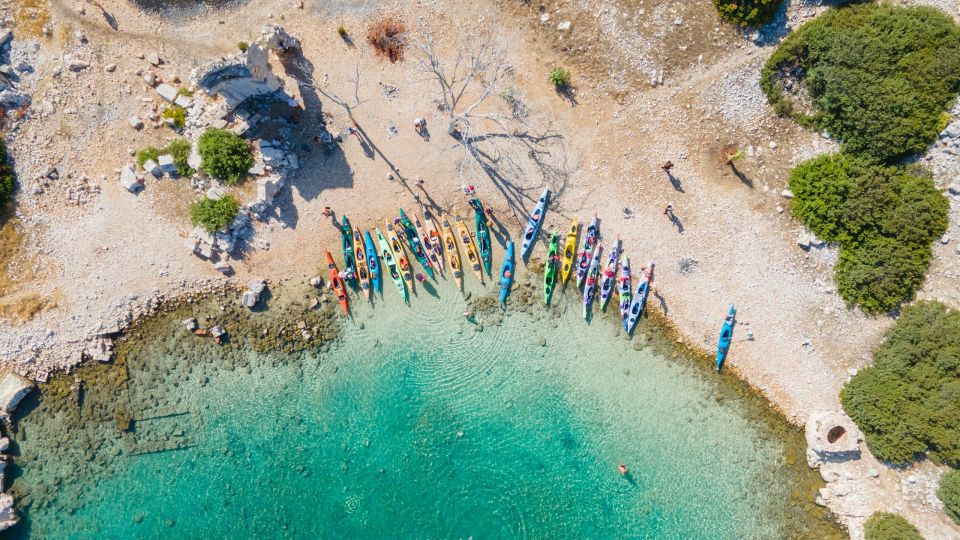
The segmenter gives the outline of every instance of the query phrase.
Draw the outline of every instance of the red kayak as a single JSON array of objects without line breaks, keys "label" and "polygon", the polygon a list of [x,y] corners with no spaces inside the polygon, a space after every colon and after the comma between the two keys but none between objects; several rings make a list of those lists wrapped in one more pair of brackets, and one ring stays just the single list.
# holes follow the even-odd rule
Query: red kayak
[{"label": "red kayak", "polygon": [[330,275],[330,287],[335,293],[345,315],[348,315],[348,303],[347,296],[343,281],[340,277],[337,267],[329,251],[326,251],[326,259]]}]

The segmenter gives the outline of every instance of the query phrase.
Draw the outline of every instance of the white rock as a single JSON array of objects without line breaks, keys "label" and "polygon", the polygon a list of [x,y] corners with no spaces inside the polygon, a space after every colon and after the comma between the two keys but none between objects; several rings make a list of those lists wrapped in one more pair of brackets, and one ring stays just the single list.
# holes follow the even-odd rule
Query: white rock
[{"label": "white rock", "polygon": [[186,327],[188,331],[193,331],[198,328],[199,324],[196,318],[189,318],[182,321],[182,324]]},{"label": "white rock", "polygon": [[870,468],[867,473],[870,477],[875,478],[879,477],[880,472],[879,471],[879,470],[875,468]]},{"label": "white rock", "polygon": [[0,530],[4,530],[14,525],[18,522],[18,518],[15,513],[14,506],[14,498],[8,493],[2,493],[0,496]]},{"label": "white rock", "polygon": [[258,295],[262,293],[266,289],[267,285],[266,280],[259,278],[253,278],[248,282],[248,287]]},{"label": "white rock", "polygon": [[540,21],[544,23],[548,21],[549,21],[550,16],[549,13],[542,13],[540,17]]},{"label": "white rock", "polygon": [[130,117],[128,120],[130,126],[137,130],[143,129],[144,125],[143,121],[136,117]]},{"label": "white rock", "polygon": [[125,165],[121,171],[119,180],[122,187],[123,187],[132,193],[135,193],[140,190],[143,186],[141,179],[137,177],[137,176],[132,165]]},{"label": "white rock", "polygon": [[784,189],[781,193],[782,197],[789,199],[793,199],[794,195],[792,191],[788,189]]},{"label": "white rock", "polygon": [[146,59],[150,64],[154,66],[158,66],[161,62],[159,55],[155,52],[152,53],[149,53],[146,57]]},{"label": "white rock", "polygon": [[111,64],[107,64],[104,68],[106,72],[111,73],[115,71],[117,67],[117,65],[113,63],[109,63]]},{"label": "white rock", "polygon": [[217,186],[213,186],[207,190],[206,195],[207,199],[217,200],[221,199],[226,193],[223,187]]},{"label": "white rock", "polygon": [[174,159],[172,155],[167,154],[158,156],[158,165],[164,173],[176,173],[176,167],[174,163]]},{"label": "white rock", "polygon": [[770,141],[769,145],[768,145],[770,149],[776,149],[777,147],[777,143],[773,141]]},{"label": "white rock", "polygon": [[215,263],[214,268],[221,273],[225,275],[230,275],[233,273],[233,269],[231,265],[225,261],[222,260]]},{"label": "white rock", "polygon": [[156,177],[162,176],[163,172],[157,163],[151,159],[147,159],[149,160],[145,161],[143,167],[145,171],[151,174]]},{"label": "white rock", "polygon": [[192,99],[186,95],[180,94],[175,98],[174,103],[178,106],[185,108],[189,108],[192,104]]},{"label": "white rock", "polygon": [[156,90],[159,96],[170,103],[174,103],[177,97],[177,89],[165,83],[162,83],[156,86]]},{"label": "white rock", "polygon": [[241,300],[242,305],[249,308],[253,308],[257,303],[259,299],[258,294],[251,290],[247,290],[242,293]]},{"label": "white rock", "polygon": [[156,85],[157,79],[155,72],[150,71],[145,71],[142,76],[143,79],[146,84],[152,87]]},{"label": "white rock", "polygon": [[15,373],[8,373],[0,382],[0,410],[5,414],[13,412],[16,408],[19,402],[33,389],[34,385],[32,381]]},{"label": "white rock", "polygon": [[960,194],[960,181],[952,183],[948,186],[948,190],[951,195],[956,195]]},{"label": "white rock", "polygon": [[562,31],[567,31],[571,29],[572,25],[571,21],[564,21],[560,23],[559,23],[557,27],[557,30]]}]

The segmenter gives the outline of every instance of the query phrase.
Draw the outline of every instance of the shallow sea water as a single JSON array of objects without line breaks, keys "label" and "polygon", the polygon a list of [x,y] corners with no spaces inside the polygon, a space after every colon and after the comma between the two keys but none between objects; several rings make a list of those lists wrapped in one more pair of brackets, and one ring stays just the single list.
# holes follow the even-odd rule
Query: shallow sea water
[{"label": "shallow sea water", "polygon": [[[799,434],[731,383],[658,345],[657,331],[645,323],[634,342],[628,341],[611,321],[598,316],[587,326],[572,295],[560,297],[553,314],[510,308],[505,315],[479,313],[477,326],[463,320],[464,300],[443,283],[434,296],[421,292],[409,308],[402,306],[392,285],[385,284],[386,303],[355,307],[333,346],[292,354],[255,352],[238,339],[223,348],[185,332],[178,321],[205,308],[186,307],[141,325],[116,365],[90,367],[44,387],[28,400],[16,424],[14,486],[25,522],[12,530],[12,537],[63,538],[684,538],[712,539],[830,537],[838,530],[808,507],[818,479],[795,461],[803,461]],[[626,479],[616,471],[620,461],[631,467]],[[133,418],[131,432],[118,429],[127,417]]]}]

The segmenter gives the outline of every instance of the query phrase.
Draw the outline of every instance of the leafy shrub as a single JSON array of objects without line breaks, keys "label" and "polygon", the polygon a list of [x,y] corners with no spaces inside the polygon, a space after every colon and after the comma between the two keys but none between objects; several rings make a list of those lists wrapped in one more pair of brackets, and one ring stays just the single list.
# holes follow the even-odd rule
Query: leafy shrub
[{"label": "leafy shrub", "polygon": [[772,19],[784,0],[713,0],[714,4],[722,19],[728,22],[743,26],[758,26],[764,24]]},{"label": "leafy shrub", "polygon": [[570,71],[562,67],[556,67],[550,72],[549,77],[550,82],[554,85],[555,89],[560,90],[568,88],[570,84],[571,75]]},{"label": "leafy shrub", "polygon": [[136,159],[139,166],[143,168],[145,163],[150,159],[156,163],[159,159],[159,155],[170,154],[173,158],[177,173],[182,176],[189,176],[193,175],[195,171],[190,167],[188,161],[192,146],[188,140],[184,139],[178,139],[173,141],[166,147],[162,149],[158,149],[154,147],[147,147],[137,152]]},{"label": "leafy shrub", "polygon": [[237,45],[238,49],[242,52],[246,52],[249,48],[249,44],[247,42],[241,41],[237,43]]},{"label": "leafy shrub", "polygon": [[907,463],[927,451],[935,452],[942,461],[955,466],[960,463],[960,313],[938,302],[923,301],[906,307],[897,323],[888,331],[883,342],[873,353],[874,365],[859,371],[841,391],[841,402],[846,412],[864,432],[866,443],[877,458],[898,464]]},{"label": "leafy shrub", "polygon": [[15,188],[15,177],[14,172],[8,161],[7,148],[1,139],[0,141],[0,216],[2,216],[4,210],[8,203],[12,201]]},{"label": "leafy shrub", "polygon": [[182,87],[177,90],[177,95],[180,96],[192,97],[195,93],[189,89],[185,87]]},{"label": "leafy shrub", "polygon": [[957,523],[960,524],[960,470],[954,469],[949,471],[941,478],[939,487],[937,493],[938,497],[944,505],[946,514]]},{"label": "leafy shrub", "polygon": [[865,536],[866,540],[923,540],[918,530],[909,522],[901,516],[896,514],[883,512],[876,512],[865,522]]},{"label": "leafy shrub", "polygon": [[348,38],[348,34],[347,30],[343,25],[339,25],[337,28],[337,34],[338,34],[340,38],[345,40]]},{"label": "leafy shrub", "polygon": [[190,210],[191,222],[195,225],[201,226],[207,231],[212,233],[226,228],[235,218],[239,210],[239,202],[232,195],[226,195],[217,200],[205,198],[196,202],[191,205]]},{"label": "leafy shrub", "polygon": [[367,40],[374,48],[378,56],[382,56],[387,58],[393,63],[403,60],[404,50],[406,43],[406,29],[404,24],[400,21],[393,19],[387,19],[378,22],[369,27],[367,35]]},{"label": "leafy shrub", "polygon": [[[791,116],[803,124],[826,130],[841,141],[845,151],[866,154],[885,160],[894,160],[925,149],[939,134],[942,114],[960,90],[960,30],[945,13],[930,7],[899,7],[871,3],[831,9],[788,36],[766,62],[761,75],[761,87],[779,113]],[[805,101],[804,92],[809,94],[809,110],[801,112],[794,99]]]},{"label": "leafy shrub", "polygon": [[186,118],[186,112],[184,108],[176,105],[169,107],[163,111],[162,116],[165,118],[173,120],[173,124],[176,129],[184,129]]},{"label": "leafy shrub", "polygon": [[840,153],[821,156],[800,164],[790,173],[789,186],[794,195],[792,206],[795,215],[821,239],[842,244],[840,258],[835,268],[835,277],[840,295],[850,303],[857,304],[867,313],[873,314],[893,310],[901,303],[910,299],[922,282],[930,261],[930,244],[946,232],[949,202],[936,188],[931,178],[912,174],[902,167],[888,166],[871,160]]},{"label": "leafy shrub", "polygon": [[239,183],[247,174],[253,163],[253,158],[250,150],[245,141],[233,132],[216,128],[208,128],[199,139],[198,150],[201,157],[201,169],[211,175],[231,184]]}]

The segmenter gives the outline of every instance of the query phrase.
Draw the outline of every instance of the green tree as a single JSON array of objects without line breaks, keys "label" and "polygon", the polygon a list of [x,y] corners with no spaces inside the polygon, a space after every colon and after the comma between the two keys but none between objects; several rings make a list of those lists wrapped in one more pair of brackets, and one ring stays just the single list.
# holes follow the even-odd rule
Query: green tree
[{"label": "green tree", "polygon": [[865,524],[865,536],[866,540],[923,540],[918,530],[913,525],[900,515],[884,512],[877,512],[870,516]]},{"label": "green tree", "polygon": [[238,213],[240,204],[232,195],[227,195],[217,199],[204,198],[192,204],[190,210],[191,222],[195,225],[201,226],[206,230],[211,233],[225,229],[229,225],[230,225]]},{"label": "green tree", "polygon": [[923,301],[906,307],[897,323],[888,331],[883,342],[873,353],[874,365],[859,371],[841,391],[841,401],[844,409],[864,432],[866,443],[877,458],[898,464],[910,462],[926,452],[934,452],[942,461],[955,466],[960,464],[960,314],[940,303]]},{"label": "green tree", "polygon": [[6,147],[3,141],[0,139],[0,218],[2,218],[7,205],[12,201],[15,188],[15,177],[13,168],[10,165]]},{"label": "green tree", "polygon": [[921,286],[930,263],[930,248],[926,246],[905,245],[890,237],[876,236],[862,245],[851,248],[842,248],[834,269],[837,291],[849,305],[858,305],[867,315],[875,315],[892,311],[913,298],[917,289]]},{"label": "green tree", "polygon": [[723,20],[741,26],[759,26],[771,21],[784,0],[713,0],[716,9]]},{"label": "green tree", "polygon": [[198,150],[201,157],[201,170],[230,184],[237,184],[245,178],[253,163],[253,156],[246,142],[233,132],[216,128],[209,128],[200,136]]},{"label": "green tree", "polygon": [[[931,7],[896,7],[885,4],[869,3],[831,9],[788,36],[766,62],[761,75],[761,86],[778,112],[792,116],[803,124],[826,130],[841,141],[846,152],[867,154],[889,162],[925,150],[942,128],[941,117],[960,90],[960,29],[947,14]],[[813,110],[799,110],[794,97],[808,93]],[[793,88],[787,83],[797,79]]]},{"label": "green tree", "polygon": [[960,470],[954,469],[944,474],[941,479],[937,494],[939,498],[944,505],[946,514],[957,523],[960,524]]}]

